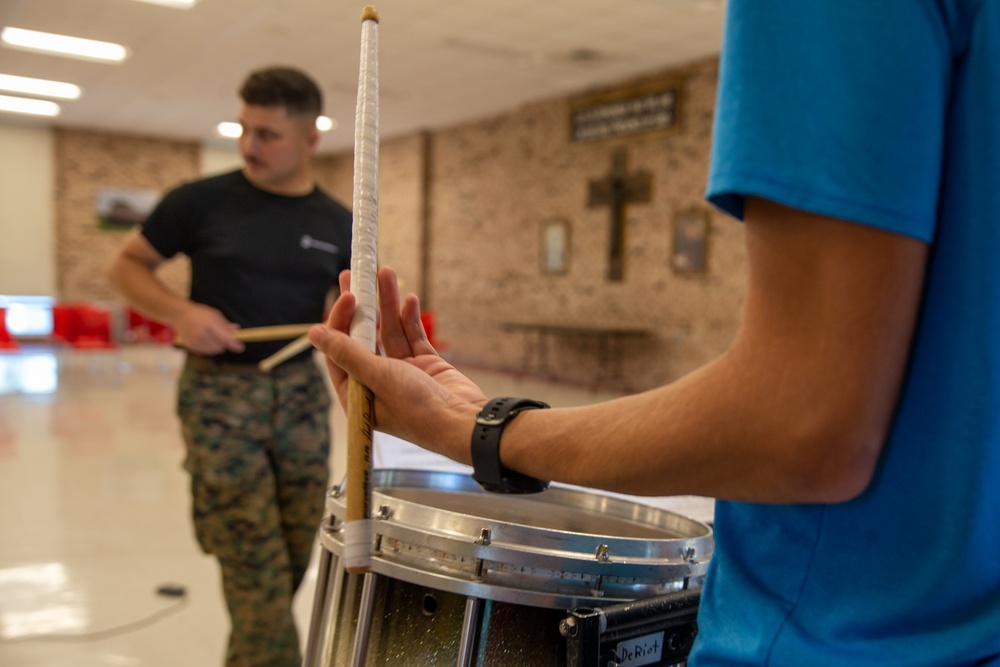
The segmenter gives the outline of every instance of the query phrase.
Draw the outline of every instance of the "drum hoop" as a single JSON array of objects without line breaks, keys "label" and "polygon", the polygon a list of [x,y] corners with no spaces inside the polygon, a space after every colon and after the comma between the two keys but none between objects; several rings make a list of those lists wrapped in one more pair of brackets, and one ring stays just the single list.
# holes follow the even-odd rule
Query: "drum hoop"
[{"label": "drum hoop", "polygon": [[[455,510],[455,497],[441,507],[392,494],[392,489],[440,492],[453,491],[490,497],[467,475],[453,472],[390,470],[374,471],[373,572],[468,596],[543,607],[558,606],[570,607],[648,597],[701,585],[714,547],[710,526],[664,509],[573,488],[556,487],[546,492],[545,502],[564,510],[575,510],[635,523],[653,532],[692,533],[678,538],[650,538],[609,536],[486,518]],[[343,550],[343,519],[345,510],[339,490],[334,490],[327,502],[328,514],[319,535],[322,546],[339,556]],[[530,506],[514,506],[522,518]],[[592,524],[595,517],[583,517]]]},{"label": "drum hoop", "polygon": [[[648,578],[697,576],[706,573],[708,562],[704,557],[685,559],[685,553],[701,554],[707,551],[703,538],[679,540],[669,545],[675,552],[672,556],[651,558],[633,557],[622,557],[609,549],[607,561],[596,558],[597,549],[612,540],[595,536],[593,548],[583,551],[541,549],[522,543],[498,542],[495,536],[488,545],[474,542],[476,535],[440,535],[416,528],[383,522],[374,522],[375,541],[397,540],[408,545],[417,545],[422,549],[439,551],[456,558],[491,561],[511,566],[529,566],[592,575]],[[339,534],[341,524],[337,524],[333,531]],[[334,538],[334,542],[342,545],[342,539]]]},{"label": "drum hoop", "polygon": [[[673,579],[664,581],[653,591],[647,591],[645,595],[636,595],[636,590],[620,590],[630,595],[605,594],[577,595],[490,583],[472,581],[387,560],[375,554],[371,563],[370,572],[414,585],[464,596],[499,602],[545,608],[571,609],[584,606],[596,606],[619,602],[627,602],[643,597],[650,597],[689,588],[701,588],[704,576],[687,579]],[[327,533],[320,537],[321,545],[337,554],[340,545]],[[338,559],[341,564],[337,571],[343,571],[342,560]]]},{"label": "drum hoop", "polygon": [[[387,522],[400,522],[443,536],[454,535],[456,539],[466,543],[471,533],[477,539],[483,527],[489,527],[493,542],[523,545],[544,545],[571,552],[583,552],[594,549],[593,544],[607,544],[614,558],[663,559],[668,560],[676,557],[678,545],[690,557],[689,549],[694,548],[699,558],[707,559],[712,549],[713,531],[707,524],[669,510],[590,492],[564,487],[551,487],[545,494],[546,501],[555,507],[600,513],[611,519],[626,521],[679,534],[676,538],[627,537],[542,527],[480,517],[473,514],[442,509],[382,493],[379,488],[385,487],[431,491],[449,491],[470,493],[484,497],[493,496],[480,488],[470,476],[452,472],[379,469],[373,474],[373,507],[385,506],[392,510]],[[331,493],[327,501],[327,514],[340,518],[344,517],[345,507],[340,496]]]}]

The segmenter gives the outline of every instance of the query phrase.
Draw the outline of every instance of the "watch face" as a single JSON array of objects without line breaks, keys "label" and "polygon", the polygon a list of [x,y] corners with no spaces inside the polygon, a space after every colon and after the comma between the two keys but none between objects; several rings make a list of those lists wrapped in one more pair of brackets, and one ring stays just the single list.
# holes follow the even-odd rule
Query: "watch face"
[{"label": "watch face", "polygon": [[485,491],[493,493],[510,494],[529,494],[542,492],[548,488],[549,482],[526,476],[515,474],[516,476],[504,477],[500,483],[479,480],[473,477]]},{"label": "watch face", "polygon": [[504,478],[504,484],[509,493],[540,493],[548,488],[550,482],[523,475],[516,475],[516,477]]}]

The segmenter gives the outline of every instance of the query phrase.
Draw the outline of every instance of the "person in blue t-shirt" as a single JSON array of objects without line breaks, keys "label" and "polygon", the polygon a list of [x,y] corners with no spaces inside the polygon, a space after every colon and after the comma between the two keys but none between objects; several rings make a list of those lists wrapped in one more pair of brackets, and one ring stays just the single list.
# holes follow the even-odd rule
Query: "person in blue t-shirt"
[{"label": "person in blue t-shirt", "polygon": [[[692,665],[1000,665],[1000,261],[1000,3],[995,0],[730,0],[722,55],[708,200],[745,223],[749,277],[742,323],[730,347],[714,361],[669,385],[585,408],[522,411],[503,430],[500,466],[515,473],[632,494],[717,496],[715,553],[704,586]],[[433,352],[420,328],[416,298],[400,296],[391,270],[380,274],[383,358],[368,353],[345,334],[356,302],[342,295],[325,327],[313,327],[311,340],[328,356],[331,375],[343,401],[348,372],[374,391],[378,428],[469,464],[480,445],[470,444],[477,414],[488,401],[481,391]]]}]

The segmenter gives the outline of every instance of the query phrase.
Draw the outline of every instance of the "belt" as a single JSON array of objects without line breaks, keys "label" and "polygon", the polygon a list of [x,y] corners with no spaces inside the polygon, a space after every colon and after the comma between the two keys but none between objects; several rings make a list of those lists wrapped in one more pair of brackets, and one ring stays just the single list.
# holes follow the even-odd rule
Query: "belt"
[{"label": "belt", "polygon": [[[266,374],[270,372],[259,369],[258,362],[243,362],[221,361],[213,357],[188,353],[185,364],[187,368],[199,371],[207,371],[231,373],[240,373],[255,372]],[[312,356],[306,356],[300,359],[292,359],[275,368],[273,372],[279,370],[283,367],[290,367],[295,364],[312,360]]]}]

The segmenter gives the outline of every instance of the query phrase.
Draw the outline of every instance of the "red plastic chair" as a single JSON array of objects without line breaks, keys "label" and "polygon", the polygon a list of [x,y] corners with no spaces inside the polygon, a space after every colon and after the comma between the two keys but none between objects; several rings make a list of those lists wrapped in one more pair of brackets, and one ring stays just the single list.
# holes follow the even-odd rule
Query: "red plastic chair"
[{"label": "red plastic chair", "polygon": [[52,334],[53,340],[64,343],[71,343],[75,338],[75,322],[76,318],[75,313],[75,306],[70,304],[55,304],[52,308],[53,325]]},{"label": "red plastic chair", "polygon": [[0,350],[15,350],[19,348],[18,344],[9,333],[6,326],[6,312],[4,308],[0,308]]},{"label": "red plastic chair", "polygon": [[111,313],[101,308],[87,304],[74,307],[74,337],[69,341],[75,349],[113,349],[117,347],[111,337]]},{"label": "red plastic chair", "polygon": [[176,336],[175,330],[171,326],[150,319],[149,324],[150,339],[154,342],[165,344],[172,344]]},{"label": "red plastic chair", "polygon": [[448,347],[448,344],[444,341],[437,340],[435,337],[435,319],[432,311],[423,311],[420,316],[421,322],[428,339],[432,346],[439,352]]},{"label": "red plastic chair", "polygon": [[124,340],[131,343],[135,343],[149,341],[150,333],[149,319],[137,311],[131,308],[125,308],[126,324],[123,334]]},{"label": "red plastic chair", "polygon": [[148,342],[172,344],[175,338],[175,332],[173,328],[165,324],[152,319],[130,307],[126,308],[127,322],[125,337],[129,342]]}]

